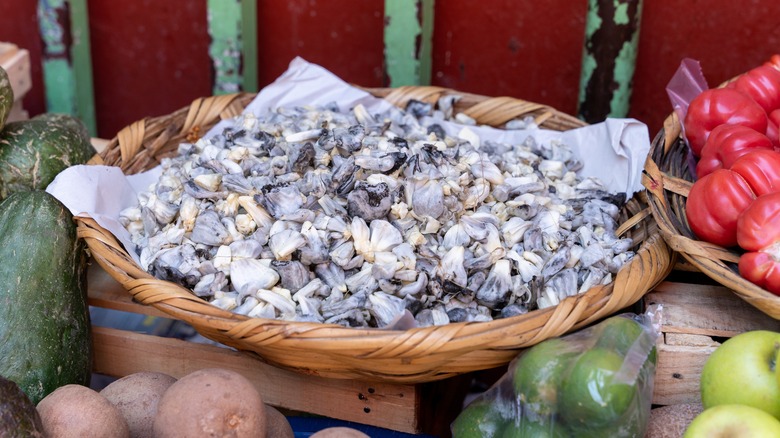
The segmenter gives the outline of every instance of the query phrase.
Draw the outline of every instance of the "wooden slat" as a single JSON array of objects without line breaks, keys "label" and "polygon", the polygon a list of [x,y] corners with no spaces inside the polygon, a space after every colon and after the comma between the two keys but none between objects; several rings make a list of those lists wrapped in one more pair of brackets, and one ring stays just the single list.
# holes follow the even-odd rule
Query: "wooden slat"
[{"label": "wooden slat", "polygon": [[699,380],[704,364],[711,353],[715,351],[716,346],[706,347],[676,346],[666,345],[661,342],[658,346],[658,360],[655,377],[652,403],[658,405],[669,405],[685,403],[701,403]]},{"label": "wooden slat", "polygon": [[254,383],[266,403],[280,408],[299,411],[411,433],[421,433],[418,412],[421,406],[418,396],[418,387],[411,385],[386,384],[322,378],[300,374],[276,368],[250,356],[221,347],[100,327],[93,327],[94,351],[94,372],[119,377],[142,371],[153,371],[162,372],[178,378],[200,369],[218,367],[229,369],[240,373]]},{"label": "wooden slat", "polygon": [[743,301],[726,287],[665,281],[644,297],[644,305],[662,304],[662,334],[657,345],[658,351],[658,360],[654,383],[653,404],[666,405],[701,402],[699,381],[703,367],[711,353],[721,344],[712,338],[729,338],[746,331],[762,329],[780,331],[780,321],[775,320]]},{"label": "wooden slat", "polygon": [[780,331],[780,322],[758,311],[723,286],[667,282],[663,282],[653,291],[647,294],[644,299],[646,304],[662,303],[664,307],[664,319],[662,331],[666,333],[681,333],[723,337],[731,337],[739,333],[760,328]]}]

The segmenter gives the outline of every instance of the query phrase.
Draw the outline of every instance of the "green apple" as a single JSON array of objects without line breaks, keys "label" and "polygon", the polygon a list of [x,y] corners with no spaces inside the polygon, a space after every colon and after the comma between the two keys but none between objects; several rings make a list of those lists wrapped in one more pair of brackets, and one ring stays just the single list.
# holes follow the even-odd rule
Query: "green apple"
[{"label": "green apple", "polygon": [[778,386],[780,386],[780,349],[778,349],[774,364],[775,368],[775,372],[777,380]]},{"label": "green apple", "polygon": [[776,369],[776,362],[780,345],[780,333],[766,330],[755,330],[739,334],[727,340],[712,353],[703,366],[700,383],[702,402],[704,409],[723,404],[739,404],[752,406],[763,410],[780,420],[780,389]]},{"label": "green apple", "polygon": [[760,409],[745,405],[733,404],[723,404],[706,409],[691,421],[682,438],[706,438],[719,437],[742,438],[775,438],[780,437],[780,420]]}]

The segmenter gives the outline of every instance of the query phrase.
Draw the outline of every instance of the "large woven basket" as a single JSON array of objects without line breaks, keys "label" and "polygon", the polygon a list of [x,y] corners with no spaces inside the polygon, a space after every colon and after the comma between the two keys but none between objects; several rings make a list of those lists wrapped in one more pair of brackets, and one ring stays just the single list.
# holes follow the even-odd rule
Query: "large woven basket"
[{"label": "large woven basket", "polygon": [[740,277],[737,266],[741,254],[737,249],[723,247],[699,240],[691,230],[687,220],[685,205],[687,197],[694,180],[690,170],[686,144],[681,135],[681,124],[678,116],[673,112],[665,121],[662,129],[654,139],[646,162],[643,183],[647,190],[647,196],[652,212],[662,235],[672,249],[680,254],[694,267],[712,279],[732,290],[735,294],[766,314],[776,319],[780,319],[780,297]]},{"label": "large woven basket", "polygon": [[[90,218],[78,218],[79,236],[86,241],[95,260],[139,302],[153,306],[174,318],[186,321],[205,337],[243,351],[254,352],[261,360],[283,368],[327,377],[410,383],[432,381],[472,371],[502,366],[515,357],[520,349],[579,328],[632,305],[664,278],[671,270],[674,255],[658,232],[642,191],[622,209],[620,232],[635,239],[636,256],[620,270],[612,284],[592,288],[585,293],[567,298],[555,307],[532,311],[524,315],[487,322],[467,322],[405,330],[357,329],[336,325],[251,318],[217,308],[176,284],[154,278],[140,268],[112,235]],[[175,154],[179,143],[209,129],[221,118],[238,115],[254,96],[250,94],[234,94],[198,99],[187,107],[165,116],[140,120],[122,130],[93,162],[121,167],[127,175],[156,166],[162,156]],[[434,103],[445,94],[463,95],[455,109],[472,117],[482,124],[498,126],[519,116],[533,116],[542,127],[558,130],[566,130],[582,126],[583,122],[546,106],[506,97],[490,98],[434,87],[402,87],[391,89],[367,89],[371,93],[402,107],[411,99]]]}]

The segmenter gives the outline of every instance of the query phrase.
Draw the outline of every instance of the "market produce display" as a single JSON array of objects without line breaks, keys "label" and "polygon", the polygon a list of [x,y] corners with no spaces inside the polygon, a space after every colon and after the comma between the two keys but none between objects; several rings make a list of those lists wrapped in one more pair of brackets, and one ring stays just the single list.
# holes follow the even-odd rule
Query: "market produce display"
[{"label": "market produce display", "polygon": [[454,437],[568,437],[642,437],[647,426],[656,360],[655,342],[657,333],[650,322],[649,315],[623,314],[611,317],[595,325],[560,338],[551,338],[523,351],[510,365],[506,374],[487,391],[470,403],[450,425]]},{"label": "market produce display", "polygon": [[[685,137],[691,152],[697,161],[695,180],[688,195],[685,206],[688,224],[699,239],[729,248],[738,248],[740,253],[739,272],[742,277],[780,296],[780,276],[777,272],[778,254],[773,243],[779,239],[772,233],[771,202],[780,185],[780,140],[777,123],[780,117],[780,71],[775,63],[769,62],[744,73],[723,87],[706,90],[691,101],[683,121]],[[770,236],[757,244],[752,238],[757,232],[766,233]],[[737,236],[744,236],[741,242]]]},{"label": "market produce display", "polygon": [[88,306],[86,300],[86,255],[83,242],[77,239],[76,226],[69,211],[57,200],[45,191],[15,192],[0,203],[0,255],[4,261],[0,266],[0,276],[3,280],[0,292],[0,375],[16,382],[35,404],[57,388],[67,384],[87,384],[91,375],[92,357],[91,331]]}]

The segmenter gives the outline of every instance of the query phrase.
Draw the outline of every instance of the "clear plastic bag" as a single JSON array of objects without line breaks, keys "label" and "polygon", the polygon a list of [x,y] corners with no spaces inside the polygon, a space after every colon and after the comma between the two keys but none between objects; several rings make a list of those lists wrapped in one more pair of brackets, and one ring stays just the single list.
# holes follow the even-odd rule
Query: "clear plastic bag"
[{"label": "clear plastic bag", "polygon": [[643,438],[650,411],[657,355],[655,346],[659,333],[660,307],[654,306],[643,314],[626,313],[608,318],[597,324],[561,337],[549,339],[522,351],[509,365],[506,373],[486,391],[473,400],[450,425],[454,438],[577,437]]}]

